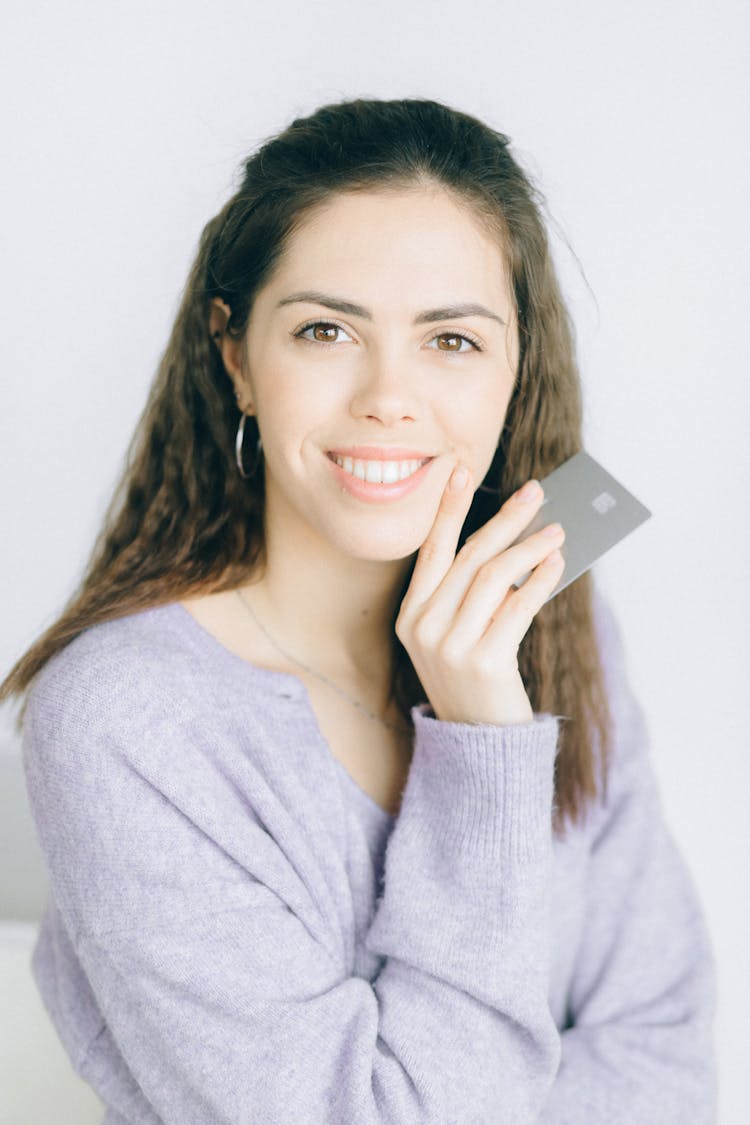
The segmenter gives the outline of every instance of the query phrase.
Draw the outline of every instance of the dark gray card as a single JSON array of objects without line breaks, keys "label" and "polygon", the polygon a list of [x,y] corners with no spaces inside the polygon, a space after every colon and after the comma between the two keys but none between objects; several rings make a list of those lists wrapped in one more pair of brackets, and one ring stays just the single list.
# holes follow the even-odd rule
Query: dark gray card
[{"label": "dark gray card", "polygon": [[[515,541],[520,542],[549,523],[559,522],[567,534],[561,550],[566,565],[560,580],[547,602],[588,569],[598,558],[648,519],[652,513],[586,452],[580,452],[562,464],[540,482],[546,496],[538,513]],[[518,588],[529,578],[528,572],[512,584]]]}]

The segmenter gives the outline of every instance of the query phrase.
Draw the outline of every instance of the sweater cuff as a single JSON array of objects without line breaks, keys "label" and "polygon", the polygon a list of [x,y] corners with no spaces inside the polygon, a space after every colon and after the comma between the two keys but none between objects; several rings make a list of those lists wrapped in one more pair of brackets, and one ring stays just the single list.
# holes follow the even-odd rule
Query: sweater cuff
[{"label": "sweater cuff", "polygon": [[[411,708],[415,732],[413,758],[398,823],[410,834],[428,833],[441,851],[473,855],[481,863],[504,866],[534,862],[547,854],[551,845],[551,823],[554,792],[554,765],[558,750],[559,716],[543,713],[535,714],[532,722],[512,725],[470,724],[438,720],[427,703]],[[432,811],[425,817],[425,807]]]}]

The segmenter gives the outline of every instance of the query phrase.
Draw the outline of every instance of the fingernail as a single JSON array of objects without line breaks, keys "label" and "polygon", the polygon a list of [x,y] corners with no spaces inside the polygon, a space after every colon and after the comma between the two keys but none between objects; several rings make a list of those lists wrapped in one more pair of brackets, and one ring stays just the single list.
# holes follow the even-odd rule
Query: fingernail
[{"label": "fingernail", "polygon": [[547,537],[557,537],[562,531],[562,526],[558,523],[554,523],[547,526],[542,530],[541,535]]},{"label": "fingernail", "polygon": [[454,470],[450,478],[449,486],[451,491],[459,491],[464,488],[468,480],[468,471],[463,465],[459,465]]},{"label": "fingernail", "polygon": [[522,502],[527,502],[534,499],[539,495],[541,488],[539,482],[535,480],[531,480],[524,485],[516,494],[516,499]]}]

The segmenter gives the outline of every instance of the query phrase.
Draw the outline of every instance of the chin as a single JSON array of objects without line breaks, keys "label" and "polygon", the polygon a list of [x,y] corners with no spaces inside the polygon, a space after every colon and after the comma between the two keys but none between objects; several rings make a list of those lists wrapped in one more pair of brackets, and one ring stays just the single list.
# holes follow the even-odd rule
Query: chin
[{"label": "chin", "polygon": [[371,562],[394,562],[409,558],[419,550],[427,534],[421,536],[412,528],[408,533],[400,536],[393,534],[385,537],[381,534],[352,536],[344,538],[336,537],[335,545],[341,552],[349,557]]}]

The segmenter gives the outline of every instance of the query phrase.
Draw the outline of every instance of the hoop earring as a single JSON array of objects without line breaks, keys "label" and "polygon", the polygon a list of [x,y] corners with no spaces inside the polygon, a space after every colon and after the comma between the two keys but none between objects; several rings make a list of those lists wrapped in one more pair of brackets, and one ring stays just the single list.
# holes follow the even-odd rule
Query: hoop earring
[{"label": "hoop earring", "polygon": [[235,446],[236,461],[238,469],[242,477],[247,479],[255,473],[259,465],[262,458],[262,440],[259,433],[256,448],[256,457],[252,468],[249,472],[245,471],[242,461],[242,455],[244,436],[245,418],[250,416],[247,412],[243,411],[239,424],[236,437]]}]

